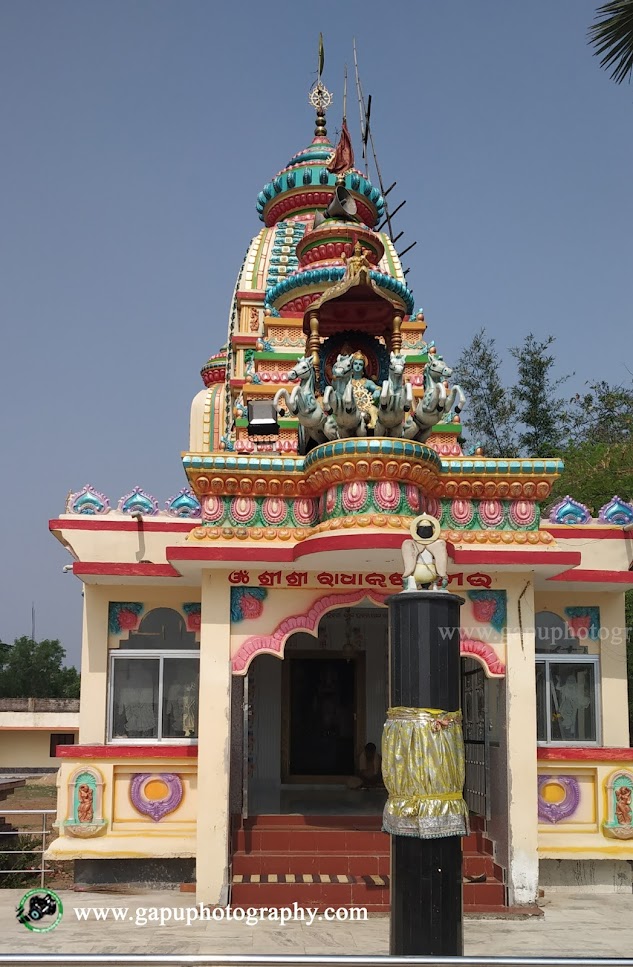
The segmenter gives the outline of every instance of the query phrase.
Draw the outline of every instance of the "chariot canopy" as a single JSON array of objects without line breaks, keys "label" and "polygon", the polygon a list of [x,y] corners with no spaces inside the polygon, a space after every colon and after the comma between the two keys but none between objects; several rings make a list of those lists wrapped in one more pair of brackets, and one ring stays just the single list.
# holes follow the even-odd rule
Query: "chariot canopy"
[{"label": "chariot canopy", "polygon": [[303,330],[306,335],[310,335],[310,318],[318,314],[320,336],[326,337],[345,330],[359,330],[374,337],[393,333],[394,316],[403,317],[406,313],[406,308],[400,300],[388,298],[371,278],[368,270],[361,268],[358,274],[346,277],[331,287],[310,306],[304,315]]}]

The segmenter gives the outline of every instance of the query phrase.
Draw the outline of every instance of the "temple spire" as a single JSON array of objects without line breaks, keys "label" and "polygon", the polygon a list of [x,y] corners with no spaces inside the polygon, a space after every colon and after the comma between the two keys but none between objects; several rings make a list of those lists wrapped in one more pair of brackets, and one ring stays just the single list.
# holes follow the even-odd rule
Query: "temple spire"
[{"label": "temple spire", "polygon": [[323,36],[320,32],[319,39],[318,60],[317,79],[309,94],[309,99],[310,103],[316,110],[315,138],[321,138],[325,139],[327,136],[325,113],[331,104],[333,99],[332,95],[327,89],[321,79],[324,65],[324,53]]}]

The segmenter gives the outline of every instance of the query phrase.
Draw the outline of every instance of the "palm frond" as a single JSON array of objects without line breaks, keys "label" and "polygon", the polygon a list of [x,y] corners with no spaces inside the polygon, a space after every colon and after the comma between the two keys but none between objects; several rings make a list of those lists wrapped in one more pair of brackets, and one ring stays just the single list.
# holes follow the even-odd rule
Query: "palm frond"
[{"label": "palm frond", "polygon": [[610,0],[601,5],[596,12],[596,22],[589,29],[590,44],[594,46],[594,54],[601,57],[600,66],[606,69],[613,68],[610,75],[618,85],[633,73],[633,0]]}]

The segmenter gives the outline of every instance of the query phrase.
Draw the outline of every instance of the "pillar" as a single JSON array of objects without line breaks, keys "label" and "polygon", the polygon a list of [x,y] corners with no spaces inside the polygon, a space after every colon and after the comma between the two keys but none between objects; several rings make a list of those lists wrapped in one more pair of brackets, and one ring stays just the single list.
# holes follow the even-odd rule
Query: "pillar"
[{"label": "pillar", "polygon": [[536,689],[535,674],[534,589],[532,573],[508,576],[507,594],[508,598],[506,671],[506,724],[508,767],[508,849],[509,860],[508,879],[509,904],[513,906],[536,903],[538,894],[538,854]]},{"label": "pillar", "polygon": [[229,897],[229,847],[230,825],[229,794],[230,762],[230,705],[231,683],[230,652],[230,588],[225,571],[211,571],[203,574],[201,608],[198,772],[198,817],[197,821],[196,902],[212,905],[227,905]]},{"label": "pillar", "polygon": [[79,717],[79,731],[78,742],[83,745],[101,745],[106,742],[108,689],[108,621],[109,599],[117,597],[112,588],[88,584],[84,584],[81,671],[81,697]]},{"label": "pillar", "polygon": [[319,355],[320,345],[319,322],[318,314],[312,311],[309,318],[310,330],[310,334],[308,340],[308,352],[312,357],[314,365],[315,377],[315,384],[318,389],[320,377],[320,362]]},{"label": "pillar", "polygon": [[[462,839],[457,835],[431,839],[394,835],[391,839],[391,921],[390,954],[394,956],[424,955],[437,956],[463,956],[462,893]],[[460,709],[460,660],[459,609],[462,599],[450,592],[404,592],[389,598],[390,683],[390,707],[403,707],[435,709],[452,712]]]},{"label": "pillar", "polygon": [[402,337],[401,333],[402,317],[399,315],[395,315],[393,321],[393,332],[391,342],[391,350],[395,353],[400,353],[402,345]]}]

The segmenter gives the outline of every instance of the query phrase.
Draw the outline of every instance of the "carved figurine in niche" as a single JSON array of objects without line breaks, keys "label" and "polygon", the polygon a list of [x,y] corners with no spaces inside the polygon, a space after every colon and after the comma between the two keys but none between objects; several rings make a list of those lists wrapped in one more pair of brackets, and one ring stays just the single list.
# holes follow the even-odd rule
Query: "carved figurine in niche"
[{"label": "carved figurine in niche", "polygon": [[447,567],[448,561],[446,542],[440,538],[441,526],[436,518],[423,514],[416,518],[410,526],[411,540],[407,540],[401,545],[404,565],[403,578],[403,591],[430,590],[445,590],[448,585]]},{"label": "carved figurine in niche", "polygon": [[369,414],[361,409],[356,400],[356,396],[354,392],[353,367],[354,360],[352,356],[339,354],[332,367],[332,377],[331,384],[326,387],[323,398],[323,407],[328,416],[324,429],[328,438],[343,438],[355,436],[366,436]]},{"label": "carved figurine in niche", "polygon": [[616,816],[618,823],[624,826],[630,826],[632,822],[632,808],[631,806],[632,792],[630,787],[623,785],[615,790],[616,808]]},{"label": "carved figurine in niche", "polygon": [[358,276],[363,271],[367,274],[373,269],[365,254],[366,250],[361,245],[360,241],[357,240],[354,246],[353,254],[347,258],[347,271],[346,275],[349,280]]},{"label": "carved figurine in niche", "polygon": [[93,801],[93,792],[90,786],[85,783],[81,783],[78,789],[78,797],[77,818],[80,823],[92,823],[94,814]]},{"label": "carved figurine in niche", "polygon": [[352,391],[357,407],[363,414],[367,427],[374,430],[378,417],[378,409],[376,403],[383,389],[367,376],[368,359],[362,352],[358,351],[352,355]]},{"label": "carved figurine in niche", "polygon": [[616,770],[608,779],[606,783],[606,794],[607,816],[602,825],[602,829],[605,836],[621,840],[633,840],[633,773],[627,770]]}]

